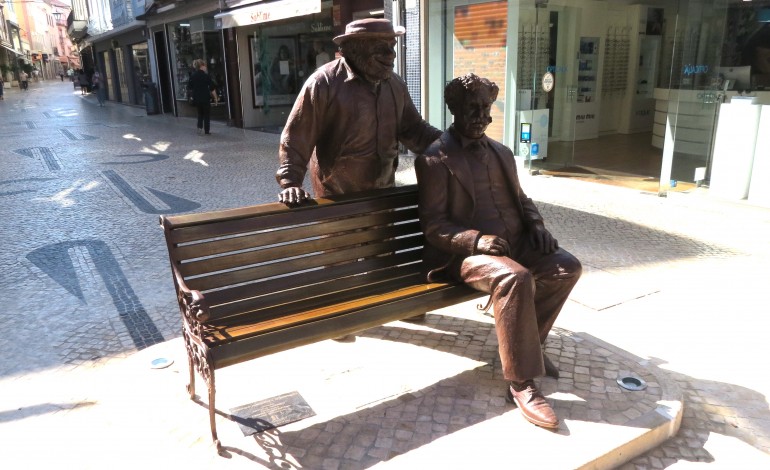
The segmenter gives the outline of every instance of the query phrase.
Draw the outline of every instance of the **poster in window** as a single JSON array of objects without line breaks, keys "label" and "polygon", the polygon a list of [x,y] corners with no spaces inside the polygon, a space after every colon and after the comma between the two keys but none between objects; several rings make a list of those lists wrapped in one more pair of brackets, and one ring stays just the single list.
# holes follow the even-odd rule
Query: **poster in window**
[{"label": "poster in window", "polygon": [[264,37],[250,36],[251,52],[250,56],[253,94],[255,107],[260,107],[268,105],[284,105],[293,103],[301,84],[298,81],[296,65],[296,41],[294,37]]}]

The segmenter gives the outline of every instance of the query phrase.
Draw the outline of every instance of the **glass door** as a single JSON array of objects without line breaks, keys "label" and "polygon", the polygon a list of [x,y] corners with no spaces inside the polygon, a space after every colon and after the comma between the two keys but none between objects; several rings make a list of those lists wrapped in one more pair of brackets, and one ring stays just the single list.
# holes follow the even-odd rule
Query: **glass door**
[{"label": "glass door", "polygon": [[577,133],[588,134],[594,126],[596,113],[593,108],[597,106],[596,79],[599,64],[598,55],[600,50],[599,37],[580,37],[580,9],[573,6],[571,1],[558,3],[529,0],[520,4],[518,22],[517,89],[517,118],[516,153],[526,164],[530,170],[563,169],[574,165],[574,144]]},{"label": "glass door", "polygon": [[[665,136],[660,181],[659,194],[664,195],[670,191],[687,191],[699,186],[708,186],[713,178],[712,169],[714,153],[714,141],[722,103],[730,101],[732,96],[744,90],[737,90],[735,82],[727,79],[723,71],[731,66],[743,64],[740,57],[733,57],[736,45],[726,40],[725,32],[730,28],[739,28],[748,8],[736,3],[731,4],[726,0],[680,1],[676,15],[676,26],[663,51],[671,53],[671,63],[666,104]],[[757,24],[747,21],[747,27],[757,28]],[[730,154],[731,163],[735,164],[735,156]],[[730,37],[742,37],[737,33]]]}]

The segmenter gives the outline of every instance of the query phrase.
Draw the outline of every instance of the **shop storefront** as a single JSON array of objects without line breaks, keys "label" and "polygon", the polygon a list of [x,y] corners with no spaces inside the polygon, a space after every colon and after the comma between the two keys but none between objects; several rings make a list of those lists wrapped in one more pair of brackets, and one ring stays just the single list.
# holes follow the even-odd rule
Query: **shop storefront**
[{"label": "shop storefront", "polygon": [[197,59],[205,60],[208,72],[216,87],[216,91],[219,98],[217,104],[212,103],[211,117],[215,120],[227,120],[226,91],[226,76],[221,32],[214,27],[214,19],[211,15],[177,21],[166,25],[169,39],[170,60],[175,101],[177,102],[180,116],[195,115],[195,109],[186,104],[190,95],[187,85],[191,76],[195,71],[192,66],[193,61]]},{"label": "shop storefront", "polygon": [[237,61],[239,65],[240,85],[239,91],[243,126],[247,128],[276,129],[283,125],[303,83],[316,68],[335,58],[336,47],[331,40],[334,36],[333,2],[317,0],[306,1],[279,0],[270,2],[262,2],[224,12],[216,16],[217,27],[233,33],[237,47]]},{"label": "shop storefront", "polygon": [[[659,194],[708,186],[720,181],[719,146],[720,127],[725,128],[719,115],[735,103],[757,106],[770,103],[770,62],[770,1],[747,2],[728,0],[657,1],[647,5],[611,0],[523,0],[515,2],[480,0],[429,0],[419,6],[424,19],[427,51],[442,51],[425,55],[425,116],[432,124],[446,128],[452,120],[443,103],[443,84],[455,76],[471,72],[493,79],[501,88],[488,135],[515,149],[516,156],[531,170],[560,170],[639,175],[658,181]],[[743,179],[750,179],[752,163],[768,157],[755,153],[757,137],[747,137],[751,142],[743,147],[748,154]],[[762,129],[762,114],[747,107],[741,115],[752,116],[750,128]]]},{"label": "shop storefront", "polygon": [[94,69],[99,70],[103,77],[105,89],[105,96],[107,100],[132,105],[144,105],[145,98],[142,86],[148,79],[147,49],[148,47],[143,25],[113,30],[90,41],[93,55],[95,62]]},{"label": "shop storefront", "polygon": [[142,16],[147,22],[150,43],[148,51],[136,51],[135,60],[142,62],[143,53],[154,66],[153,86],[159,91],[160,111],[178,116],[191,117],[196,116],[196,109],[189,104],[187,84],[193,72],[192,64],[195,59],[205,60],[208,66],[208,72],[216,84],[219,100],[217,105],[212,101],[211,120],[230,121],[228,89],[228,75],[225,65],[225,52],[222,31],[215,27],[214,15],[219,11],[217,3],[199,1],[184,4],[184,8],[177,8],[175,2],[160,6],[156,4]]}]

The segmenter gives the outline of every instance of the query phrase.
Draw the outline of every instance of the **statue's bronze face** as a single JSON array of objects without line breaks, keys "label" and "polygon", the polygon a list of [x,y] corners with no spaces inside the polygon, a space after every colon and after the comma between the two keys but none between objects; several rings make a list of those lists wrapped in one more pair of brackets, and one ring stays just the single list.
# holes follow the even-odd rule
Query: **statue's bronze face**
[{"label": "statue's bronze face", "polygon": [[394,48],[397,42],[394,37],[387,39],[364,39],[350,40],[351,44],[346,44],[344,55],[356,72],[361,74],[369,81],[375,83],[380,81],[389,79],[393,70],[396,54]]},{"label": "statue's bronze face", "polygon": [[483,136],[488,125],[492,122],[491,113],[491,107],[494,101],[491,91],[488,87],[480,86],[475,91],[465,90],[461,109],[454,116],[454,125],[456,130],[465,137],[477,139]]}]

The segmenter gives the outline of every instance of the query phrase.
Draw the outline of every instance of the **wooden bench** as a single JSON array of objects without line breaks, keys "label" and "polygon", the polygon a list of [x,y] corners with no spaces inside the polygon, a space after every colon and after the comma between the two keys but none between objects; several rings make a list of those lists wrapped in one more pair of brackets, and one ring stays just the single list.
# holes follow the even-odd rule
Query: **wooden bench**
[{"label": "wooden bench", "polygon": [[161,217],[160,224],[164,230],[178,302],[183,319],[183,334],[190,370],[189,394],[195,399],[195,370],[207,383],[211,433],[217,449],[221,451],[215,424],[215,370],[277,352],[324,340],[338,337],[479,297],[479,293],[461,284],[427,283],[423,272],[422,257],[423,236],[418,219],[416,185],[316,200],[297,207],[274,203],[221,211]]}]

